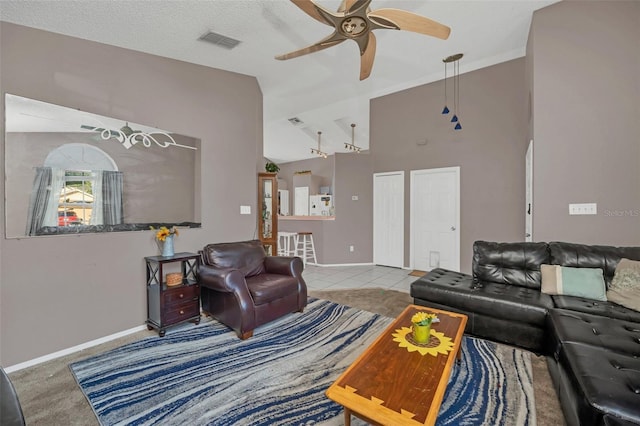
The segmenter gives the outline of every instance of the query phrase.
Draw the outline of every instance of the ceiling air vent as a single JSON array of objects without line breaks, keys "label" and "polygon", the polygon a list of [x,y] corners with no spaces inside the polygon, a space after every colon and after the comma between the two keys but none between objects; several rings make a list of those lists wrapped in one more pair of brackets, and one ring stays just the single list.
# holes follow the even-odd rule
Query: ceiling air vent
[{"label": "ceiling air vent", "polygon": [[303,121],[301,120],[297,117],[293,117],[288,119],[288,121],[292,124],[297,126],[303,124]]},{"label": "ceiling air vent", "polygon": [[212,32],[208,32],[198,39],[209,42],[216,45],[230,50],[236,47],[241,41],[216,33]]}]

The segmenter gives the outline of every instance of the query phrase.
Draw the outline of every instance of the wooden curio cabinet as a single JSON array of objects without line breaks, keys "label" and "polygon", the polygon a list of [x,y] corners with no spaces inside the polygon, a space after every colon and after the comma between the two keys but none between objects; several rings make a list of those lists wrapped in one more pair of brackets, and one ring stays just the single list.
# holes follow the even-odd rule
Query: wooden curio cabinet
[{"label": "wooden curio cabinet", "polygon": [[277,183],[277,174],[264,172],[258,174],[258,236],[264,247],[267,255],[277,256],[277,228],[278,224],[277,211],[277,196],[278,192]]}]

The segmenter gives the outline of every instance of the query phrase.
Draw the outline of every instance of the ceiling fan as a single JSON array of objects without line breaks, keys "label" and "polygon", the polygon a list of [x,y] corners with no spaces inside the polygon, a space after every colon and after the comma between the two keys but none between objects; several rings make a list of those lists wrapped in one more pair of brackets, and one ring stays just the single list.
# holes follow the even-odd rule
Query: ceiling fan
[{"label": "ceiling fan", "polygon": [[376,39],[372,31],[378,29],[390,29],[410,31],[443,39],[448,39],[451,29],[444,25],[425,17],[404,10],[387,8],[371,11],[369,6],[372,0],[343,0],[337,12],[332,12],[310,0],[290,0],[297,6],[311,17],[324,24],[334,27],[334,31],[331,35],[308,47],[275,57],[279,60],[286,60],[322,50],[336,45],[346,40],[353,40],[358,44],[361,56],[360,81],[368,78],[372,70],[376,48]]}]

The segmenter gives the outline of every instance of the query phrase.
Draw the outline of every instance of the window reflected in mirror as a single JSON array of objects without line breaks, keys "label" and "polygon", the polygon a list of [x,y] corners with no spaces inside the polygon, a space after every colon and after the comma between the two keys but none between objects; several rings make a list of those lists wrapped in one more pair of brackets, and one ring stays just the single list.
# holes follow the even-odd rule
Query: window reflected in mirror
[{"label": "window reflected in mirror", "polygon": [[200,227],[200,140],[193,138],[146,126],[7,94],[5,98],[6,129],[5,140],[5,198],[6,238],[43,235],[145,230],[152,226],[175,226]]}]

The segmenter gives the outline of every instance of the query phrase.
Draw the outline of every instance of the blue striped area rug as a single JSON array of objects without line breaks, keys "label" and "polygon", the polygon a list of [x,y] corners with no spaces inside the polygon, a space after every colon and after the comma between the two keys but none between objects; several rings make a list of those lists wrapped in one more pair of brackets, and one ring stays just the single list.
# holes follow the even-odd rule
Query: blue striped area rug
[{"label": "blue striped area rug", "polygon": [[[382,316],[326,301],[311,299],[303,314],[291,314],[257,329],[252,338],[242,341],[229,329],[215,321],[168,331],[164,338],[150,337],[70,365],[70,369],[102,425],[342,425],[344,420],[342,408],[323,395],[326,389],[386,327],[392,320]],[[535,425],[535,413],[529,353],[477,339],[464,338],[462,363],[454,369],[438,419],[438,425]],[[354,419],[353,425],[365,424]]]}]

